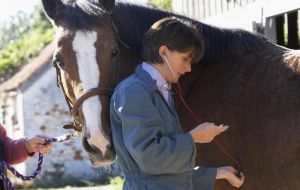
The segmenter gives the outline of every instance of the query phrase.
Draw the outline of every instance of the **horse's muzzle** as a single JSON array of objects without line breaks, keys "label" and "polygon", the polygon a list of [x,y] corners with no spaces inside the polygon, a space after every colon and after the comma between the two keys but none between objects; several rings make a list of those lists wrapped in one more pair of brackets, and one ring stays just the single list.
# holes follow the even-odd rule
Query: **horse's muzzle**
[{"label": "horse's muzzle", "polygon": [[86,137],[83,137],[82,139],[82,143],[83,147],[88,154],[90,160],[92,164],[93,165],[97,167],[101,166],[105,166],[110,164],[114,161],[116,157],[116,153],[114,147],[112,143],[110,143],[109,148],[108,146],[105,152],[100,151],[97,147],[94,146],[89,144]]}]

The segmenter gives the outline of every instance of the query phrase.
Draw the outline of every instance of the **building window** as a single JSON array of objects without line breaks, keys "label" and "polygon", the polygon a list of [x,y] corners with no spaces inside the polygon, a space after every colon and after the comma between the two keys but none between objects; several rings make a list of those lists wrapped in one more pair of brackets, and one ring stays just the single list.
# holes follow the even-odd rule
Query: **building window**
[{"label": "building window", "polygon": [[275,17],[276,29],[276,34],[277,44],[280,45],[293,49],[300,49],[300,35],[299,22],[300,24],[299,17],[299,11],[300,10],[292,12],[283,14]]},{"label": "building window", "polygon": [[287,47],[294,49],[299,49],[299,36],[298,29],[299,31],[298,22],[299,18],[298,11],[293,12],[287,13],[287,32],[288,30],[287,39]]}]

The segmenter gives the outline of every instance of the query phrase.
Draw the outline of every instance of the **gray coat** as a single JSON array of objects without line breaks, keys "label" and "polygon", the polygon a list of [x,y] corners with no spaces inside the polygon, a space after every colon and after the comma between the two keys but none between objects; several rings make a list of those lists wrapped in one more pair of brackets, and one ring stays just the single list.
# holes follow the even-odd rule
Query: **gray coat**
[{"label": "gray coat", "polygon": [[147,72],[143,70],[141,66],[138,66],[133,75],[123,81],[116,89],[111,99],[110,112],[113,140],[117,154],[117,161],[120,165],[125,175],[125,179],[124,190],[131,190],[213,190],[216,176],[216,168],[211,168],[201,167],[195,168],[195,163],[196,149],[194,143],[190,134],[184,133],[180,125],[177,114],[173,106],[169,106],[158,89],[154,81]]}]

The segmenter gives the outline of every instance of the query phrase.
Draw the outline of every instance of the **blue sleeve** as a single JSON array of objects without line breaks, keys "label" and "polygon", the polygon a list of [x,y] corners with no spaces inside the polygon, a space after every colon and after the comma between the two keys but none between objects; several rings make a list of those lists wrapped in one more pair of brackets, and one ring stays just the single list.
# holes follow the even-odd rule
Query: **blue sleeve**
[{"label": "blue sleeve", "polygon": [[163,134],[163,129],[162,122],[163,118],[159,114],[156,107],[151,100],[151,97],[149,93],[142,89],[140,90],[128,90],[114,94],[112,101],[112,109],[118,116],[121,121],[122,125],[123,140],[125,145],[132,157],[138,165],[142,172],[150,174],[162,174],[179,173],[193,170],[196,151],[195,145],[190,134],[175,134],[171,136],[167,136]]},{"label": "blue sleeve", "polygon": [[193,185],[195,190],[197,189],[202,190],[214,190],[217,170],[216,168],[211,168],[199,166],[197,167],[195,167],[193,173]]}]

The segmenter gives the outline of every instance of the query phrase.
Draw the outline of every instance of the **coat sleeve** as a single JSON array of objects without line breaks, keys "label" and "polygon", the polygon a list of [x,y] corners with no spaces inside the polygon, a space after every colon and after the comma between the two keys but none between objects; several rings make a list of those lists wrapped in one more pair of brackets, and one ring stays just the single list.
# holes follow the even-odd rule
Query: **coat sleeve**
[{"label": "coat sleeve", "polygon": [[3,128],[0,124],[0,129],[2,141],[4,149],[4,151],[5,161],[9,163],[10,164],[17,164],[22,162],[26,160],[29,156],[33,156],[33,154],[31,154],[29,155],[26,150],[25,145],[26,138],[22,138],[17,140],[14,140],[10,138],[7,136],[5,128]]},{"label": "coat sleeve", "polygon": [[196,151],[194,143],[190,134],[176,134],[169,136],[164,135],[163,128],[167,126],[162,126],[163,120],[159,114],[156,107],[151,100],[151,95],[144,90],[134,91],[129,90],[121,93],[115,93],[112,100],[112,110],[120,120],[122,124],[123,139],[125,146],[132,157],[138,165],[142,172],[150,174],[164,174],[179,173],[193,170]]},{"label": "coat sleeve", "polygon": [[194,189],[205,190],[214,190],[216,177],[217,169],[215,168],[211,168],[200,166],[198,166],[194,168],[193,173],[193,183]]}]

